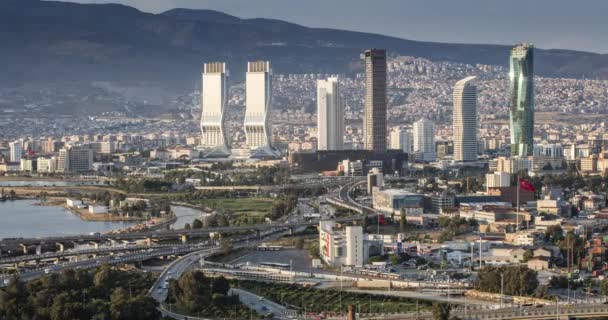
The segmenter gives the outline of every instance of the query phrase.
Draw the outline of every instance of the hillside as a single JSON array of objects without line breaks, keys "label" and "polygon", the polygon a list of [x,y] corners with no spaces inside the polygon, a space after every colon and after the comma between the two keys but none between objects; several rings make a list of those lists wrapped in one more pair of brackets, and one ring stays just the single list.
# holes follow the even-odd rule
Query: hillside
[{"label": "hillside", "polygon": [[[229,62],[233,77],[241,77],[247,60],[270,59],[277,73],[298,72],[348,73],[360,69],[359,53],[366,48],[377,47],[388,49],[389,53],[460,62],[507,65],[509,46],[474,44],[453,44],[413,41],[373,34],[330,29],[310,28],[278,20],[264,19],[242,19],[216,11],[177,9],[159,14],[144,13],[128,6],[110,4],[98,5],[29,0],[2,0],[0,4],[0,57],[3,67],[0,71],[0,84],[11,85],[33,82],[66,81],[88,82],[92,81],[133,82],[148,82],[175,89],[191,88],[199,76],[201,62],[218,60]],[[535,53],[537,74],[555,77],[596,77],[608,79],[608,55],[566,50],[539,50]]]}]

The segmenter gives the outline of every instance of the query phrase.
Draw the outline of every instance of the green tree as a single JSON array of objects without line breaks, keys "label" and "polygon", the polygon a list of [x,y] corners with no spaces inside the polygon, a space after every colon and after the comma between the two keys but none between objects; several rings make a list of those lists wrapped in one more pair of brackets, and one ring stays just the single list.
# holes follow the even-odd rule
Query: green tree
[{"label": "green tree", "polygon": [[449,304],[445,303],[433,303],[432,307],[432,311],[433,319],[436,320],[448,320],[450,319],[450,315],[451,307]]},{"label": "green tree", "polygon": [[198,219],[194,219],[193,223],[192,224],[192,228],[195,229],[199,229],[203,228],[203,223],[202,221]]},{"label": "green tree", "polygon": [[555,244],[559,242],[564,239],[564,235],[563,230],[560,225],[551,225],[553,226],[549,226],[545,232],[545,238],[549,241]]},{"label": "green tree", "polygon": [[405,233],[407,225],[406,213],[405,208],[402,208],[400,212],[400,231],[401,233]]},{"label": "green tree", "polygon": [[294,245],[296,249],[300,250],[303,249],[304,245],[304,239],[302,237],[298,237],[297,239],[296,237],[295,243]]},{"label": "green tree", "polygon": [[212,293],[226,295],[230,289],[230,285],[228,281],[225,277],[221,276],[219,277],[213,278],[211,286],[212,286]]}]

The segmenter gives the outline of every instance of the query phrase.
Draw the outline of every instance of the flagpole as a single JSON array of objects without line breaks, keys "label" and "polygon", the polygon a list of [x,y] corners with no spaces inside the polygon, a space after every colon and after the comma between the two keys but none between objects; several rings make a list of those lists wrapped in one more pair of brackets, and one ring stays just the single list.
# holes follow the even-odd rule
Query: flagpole
[{"label": "flagpole", "polygon": [[520,198],[520,183],[519,172],[517,172],[517,180],[516,207],[517,205],[516,212],[516,232],[520,231],[519,230],[519,216]]}]

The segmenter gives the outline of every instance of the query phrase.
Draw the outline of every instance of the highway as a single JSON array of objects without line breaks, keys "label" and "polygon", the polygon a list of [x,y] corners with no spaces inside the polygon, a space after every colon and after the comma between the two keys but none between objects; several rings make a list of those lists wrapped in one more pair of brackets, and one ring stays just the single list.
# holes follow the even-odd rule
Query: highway
[{"label": "highway", "polygon": [[151,248],[156,249],[171,247],[186,247],[191,245],[185,244],[154,244],[151,246],[143,245],[131,246],[126,246],[122,245],[116,246],[101,247],[97,249],[69,250],[53,252],[49,252],[38,255],[25,255],[13,257],[5,257],[0,259],[0,265],[5,264],[9,264],[32,261],[39,261],[73,256],[96,255],[103,254],[146,250]]},{"label": "highway", "polygon": [[[150,296],[160,303],[160,311],[165,315],[177,320],[188,319],[196,319],[198,318],[176,314],[168,310],[164,303],[167,297],[168,282],[172,279],[177,279],[185,272],[190,269],[197,262],[201,259],[208,257],[219,250],[219,247],[209,247],[201,248],[176,260],[167,267],[160,275],[148,292]],[[282,236],[288,233],[287,231],[277,231],[277,232],[267,235],[260,239],[253,240],[245,239],[233,242],[233,248],[253,247],[257,246],[266,241],[272,240]],[[269,309],[278,310],[277,306],[270,304],[261,304]],[[248,295],[245,299],[250,302],[252,296]]]},{"label": "highway", "polygon": [[[19,276],[22,281],[28,281],[49,273],[58,273],[66,269],[84,269],[97,267],[104,263],[113,264],[127,263],[141,261],[162,256],[180,255],[195,251],[205,250],[216,246],[204,243],[199,243],[188,246],[176,247],[166,247],[155,249],[151,248],[145,251],[125,254],[121,256],[103,256],[92,259],[63,263],[47,267],[38,268],[19,273]],[[0,287],[6,286],[12,277],[12,275],[0,276]]]}]

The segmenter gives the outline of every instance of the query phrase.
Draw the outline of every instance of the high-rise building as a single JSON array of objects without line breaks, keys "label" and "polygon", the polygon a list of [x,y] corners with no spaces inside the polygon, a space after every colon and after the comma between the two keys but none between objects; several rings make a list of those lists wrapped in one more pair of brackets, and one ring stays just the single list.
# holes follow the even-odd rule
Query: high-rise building
[{"label": "high-rise building", "polygon": [[273,149],[272,144],[272,135],[269,118],[268,119],[271,109],[271,75],[270,62],[266,61],[256,61],[254,62],[249,62],[246,77],[246,110],[244,123],[246,136],[246,143],[249,149],[254,150],[253,154],[268,155],[277,155]]},{"label": "high-rise building", "polygon": [[453,123],[454,157],[454,161],[476,161],[478,152],[477,133],[477,110],[476,106],[477,98],[477,89],[475,83],[476,76],[465,78],[457,82],[454,88],[453,97],[454,108],[453,111]]},{"label": "high-rise building", "polygon": [[202,147],[214,150],[216,152],[228,154],[229,144],[225,126],[225,115],[228,90],[227,83],[227,72],[225,63],[217,62],[204,64],[202,78],[201,110],[201,134],[202,132],[201,143]]},{"label": "high-rise building", "polygon": [[401,150],[406,153],[412,153],[412,146],[413,140],[411,132],[401,127],[393,127],[390,133],[390,150]]},{"label": "high-rise building", "polygon": [[510,120],[511,156],[531,156],[533,152],[534,114],[534,87],[533,46],[530,44],[519,44],[511,49],[510,58],[510,107]]},{"label": "high-rise building", "polygon": [[317,140],[318,150],[343,150],[344,125],[344,108],[340,94],[338,79],[337,77],[331,77],[326,80],[317,80]]},{"label": "high-rise building", "polygon": [[9,143],[10,155],[10,161],[13,162],[21,162],[21,160],[23,152],[22,148],[21,141],[16,141]]},{"label": "high-rise building", "polygon": [[94,153],[92,149],[88,147],[82,146],[67,146],[59,151],[59,155],[57,161],[57,171],[62,172],[68,172],[72,173],[79,172],[91,171],[93,168],[93,157]]},{"label": "high-rise building", "polygon": [[385,152],[387,144],[387,101],[386,97],[387,67],[386,51],[382,49],[371,49],[365,51],[363,55],[365,67],[365,92],[363,133],[364,137],[364,149],[371,150],[378,152]]},{"label": "high-rise building", "polygon": [[425,161],[435,161],[436,159],[434,123],[427,119],[423,118],[413,124],[413,151],[416,155],[418,159]]}]

